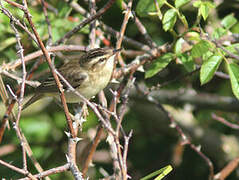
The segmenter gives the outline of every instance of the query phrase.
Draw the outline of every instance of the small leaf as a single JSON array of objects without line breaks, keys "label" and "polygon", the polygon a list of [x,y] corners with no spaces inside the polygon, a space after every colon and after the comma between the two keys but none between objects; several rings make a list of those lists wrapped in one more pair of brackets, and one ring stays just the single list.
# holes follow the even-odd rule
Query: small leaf
[{"label": "small leaf", "polygon": [[147,180],[151,179],[156,176],[158,176],[154,179],[156,180],[160,180],[172,171],[173,169],[171,165],[167,165],[169,166],[166,166],[146,176],[140,179],[141,180]]},{"label": "small leaf", "polygon": [[197,1],[193,3],[193,6],[198,8],[199,14],[200,15],[202,15],[204,20],[206,20],[209,14],[209,11],[214,8],[215,8],[215,6],[212,2],[208,1],[202,1],[204,2],[200,1]]},{"label": "small leaf", "polygon": [[223,26],[228,29],[229,29],[234,25],[237,23],[237,19],[235,18],[233,14],[229,14],[231,15],[228,15],[222,19],[221,23],[222,25]]},{"label": "small leaf", "polygon": [[[154,1],[150,0],[140,0],[137,5],[136,8],[136,12],[139,16],[144,17],[149,16],[150,13],[155,12],[156,12],[157,9],[156,9]],[[158,6],[159,10],[163,5],[165,1],[166,0],[157,0],[159,7]]]},{"label": "small leaf", "polygon": [[199,8],[200,7],[202,2],[199,0],[197,2],[196,0],[193,4],[193,6]]},{"label": "small leaf", "polygon": [[200,34],[196,32],[190,31],[186,34],[187,40],[199,42],[201,39]]},{"label": "small leaf", "polygon": [[162,24],[163,22],[163,29],[166,31],[171,30],[176,22],[177,18],[177,14],[175,10],[173,9],[168,10],[165,14],[164,13]]},{"label": "small leaf", "polygon": [[[239,44],[239,43],[237,43],[224,47],[229,51],[231,52],[229,53],[238,54]],[[228,55],[227,54],[227,53],[224,52],[224,54]]]},{"label": "small leaf", "polygon": [[212,38],[217,39],[221,38],[222,36],[226,35],[227,31],[227,30],[221,27],[217,28],[215,28],[212,35]]},{"label": "small leaf", "polygon": [[177,54],[181,54],[182,52],[182,47],[184,42],[185,44],[185,40],[183,38],[179,38],[175,44],[175,53]]},{"label": "small leaf", "polygon": [[164,68],[173,60],[174,56],[172,53],[168,53],[163,55],[162,56],[154,61],[146,72],[145,74],[145,78],[149,78],[153,76],[163,69]]},{"label": "small leaf", "polygon": [[175,0],[175,7],[178,8],[182,7],[183,6],[189,2],[191,1],[189,0]]},{"label": "small leaf", "polygon": [[209,14],[209,11],[214,8],[215,8],[215,6],[212,2],[208,1],[204,1],[206,2],[202,2],[200,8],[200,13],[203,17],[204,20],[206,20]]},{"label": "small leaf", "polygon": [[209,12],[209,7],[205,5],[207,4],[203,3],[202,3],[199,10],[201,15],[202,15],[204,20],[206,20],[208,16]]},{"label": "small leaf", "polygon": [[182,63],[185,68],[188,72],[193,72],[191,71],[195,70],[196,67],[194,62],[192,56],[190,56],[185,53],[184,54],[180,54],[178,57],[178,58]]},{"label": "small leaf", "polygon": [[192,49],[192,46],[186,41],[182,38],[180,38],[176,41],[174,51],[177,55],[180,54],[181,54]]},{"label": "small leaf", "polygon": [[230,30],[231,32],[235,34],[239,34],[239,23],[238,22],[233,26],[232,27]]},{"label": "small leaf", "polygon": [[200,72],[200,79],[201,85],[202,85],[210,81],[212,78],[214,74],[218,68],[221,62],[222,58],[223,57],[218,55],[214,55],[212,56],[208,59],[209,60],[204,61],[201,67]]},{"label": "small leaf", "polygon": [[208,51],[206,52],[202,55],[203,62],[204,61],[205,61],[209,59],[209,58],[215,54],[214,52]]},{"label": "small leaf", "polygon": [[201,40],[201,41],[194,45],[192,49],[191,53],[194,58],[196,58],[201,56],[207,52],[208,52],[211,46],[207,41],[203,40]]},{"label": "small leaf", "polygon": [[123,10],[122,4],[123,2],[123,0],[116,0],[116,3],[118,7],[122,10]]},{"label": "small leaf", "polygon": [[180,16],[180,19],[184,25],[187,30],[188,28],[188,23],[186,18],[182,13]]},{"label": "small leaf", "polygon": [[235,98],[239,99],[239,65],[238,65],[234,63],[227,63],[227,67],[229,72],[230,80],[232,88],[233,94],[237,97]]}]

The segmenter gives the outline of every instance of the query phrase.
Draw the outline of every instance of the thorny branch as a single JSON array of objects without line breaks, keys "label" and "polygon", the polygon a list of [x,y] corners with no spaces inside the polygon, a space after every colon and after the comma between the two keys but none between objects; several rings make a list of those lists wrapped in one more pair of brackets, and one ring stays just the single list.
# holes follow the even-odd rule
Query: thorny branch
[{"label": "thorny branch", "polygon": [[148,99],[150,102],[154,103],[157,107],[158,108],[163,111],[170,122],[170,126],[171,128],[175,128],[180,136],[181,136],[182,140],[182,145],[189,145],[191,149],[193,149],[198,155],[204,159],[209,167],[209,180],[213,180],[214,174],[214,168],[213,164],[209,158],[202,152],[200,148],[199,148],[193,144],[192,144],[190,140],[183,131],[181,127],[177,124],[173,117],[160,103],[153,98],[154,97],[149,96]]},{"label": "thorny branch", "polygon": [[[33,32],[32,34],[26,26],[22,25],[20,21],[13,16],[7,9],[1,7],[1,10],[11,21],[12,28],[14,29],[17,40],[20,56],[20,58],[12,63],[3,65],[0,73],[8,76],[21,82],[20,90],[16,94],[9,88],[18,104],[18,113],[17,118],[13,125],[22,144],[23,154],[23,168],[21,169],[13,166],[1,160],[0,164],[28,177],[23,179],[31,179],[42,178],[52,174],[58,173],[70,170],[76,179],[83,179],[82,175],[77,166],[75,157],[76,151],[76,145],[79,140],[77,137],[78,128],[74,128],[65,99],[60,79],[68,86],[70,90],[83,99],[86,103],[94,112],[102,124],[98,130],[83,169],[83,177],[85,177],[90,163],[97,146],[104,127],[108,134],[112,138],[110,143],[116,170],[114,176],[119,177],[125,180],[128,178],[126,161],[127,157],[129,141],[132,135],[132,130],[127,136],[121,125],[127,109],[128,96],[130,89],[124,82],[120,83],[119,87],[117,91],[112,91],[113,99],[108,109],[106,99],[103,94],[100,97],[102,105],[95,104],[86,99],[71,86],[57,71],[52,64],[49,52],[64,51],[86,51],[87,47],[66,45],[45,47],[37,32],[28,9],[27,2],[23,0],[23,5],[17,3],[9,0],[4,0],[9,4],[20,9],[24,12],[27,19]],[[25,63],[33,59],[43,55],[46,59],[50,69],[54,77],[60,93],[63,106],[69,129],[67,161],[65,165],[47,170],[34,175],[27,171],[26,156],[25,149],[30,155],[26,139],[19,128],[19,123],[21,115],[22,100],[24,96],[24,92],[25,84],[32,83],[28,80],[26,73]],[[148,45],[139,42],[129,38],[124,35],[128,21],[131,15],[131,10],[133,1],[129,0],[127,6],[123,1],[123,8],[126,10],[120,33],[105,24],[100,23],[104,30],[116,37],[117,41],[116,48],[120,48],[123,41],[128,43],[148,54],[134,55],[139,57],[129,64],[125,64],[122,58],[118,58],[122,67],[113,74],[114,79],[130,74],[129,83],[133,84],[134,80],[133,75],[137,69],[147,62],[152,61],[158,57],[164,52],[171,50],[171,47],[157,47],[156,43],[151,38],[143,24],[135,15],[135,23],[140,33],[142,34]],[[109,0],[106,5],[97,12],[96,11],[95,1],[91,0],[91,8],[90,16],[73,29],[64,35],[61,39],[54,43],[54,45],[63,43],[71,37],[78,31],[86,25],[91,23],[90,48],[95,47],[96,40],[96,36],[103,36],[101,30],[97,31],[95,25],[95,21],[107,11],[113,4],[116,0]],[[153,101],[158,107],[164,111],[172,125],[177,131],[183,140],[183,144],[187,144],[207,162],[210,172],[209,179],[212,179],[214,175],[214,168],[210,159],[188,139],[179,125],[178,126],[170,113],[166,111],[160,103]],[[40,48],[41,50],[26,56],[23,55],[23,49],[20,42],[20,37],[14,25],[18,26],[25,31]],[[46,21],[48,27],[49,39],[48,44],[52,45],[52,32],[50,23],[47,12],[48,4],[43,0],[41,1]],[[22,64],[22,71],[24,75],[20,78],[8,72],[7,70],[13,70]],[[86,17],[88,13],[73,0],[70,5]],[[221,45],[213,41],[217,47],[223,50],[232,58],[239,59],[236,55],[229,52]],[[224,119],[214,115],[213,118],[233,128],[238,129],[236,126],[226,123]],[[14,103],[9,106],[4,120],[8,119],[14,105]],[[110,119],[111,115],[115,120],[117,124],[115,130],[112,126]],[[124,138],[124,144],[123,149],[120,143],[121,134]],[[121,97],[122,103],[117,113],[117,106]],[[234,161],[235,167],[238,166],[238,158]],[[228,167],[225,177],[231,172]],[[126,93],[122,93],[123,89]]]}]

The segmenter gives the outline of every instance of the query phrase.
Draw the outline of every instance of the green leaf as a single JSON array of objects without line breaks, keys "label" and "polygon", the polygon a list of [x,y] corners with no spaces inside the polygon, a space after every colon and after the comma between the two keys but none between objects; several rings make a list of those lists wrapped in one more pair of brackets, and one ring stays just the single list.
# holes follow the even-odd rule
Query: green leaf
[{"label": "green leaf", "polygon": [[145,74],[145,78],[149,78],[153,76],[163,69],[164,68],[173,60],[174,56],[172,53],[168,53],[163,55],[162,56],[154,61],[146,72]]},{"label": "green leaf", "polygon": [[208,60],[204,61],[201,67],[200,72],[200,79],[201,85],[202,85],[210,81],[212,78],[214,74],[218,68],[222,60],[222,56],[216,55],[212,55],[214,56],[211,56]]},{"label": "green leaf", "polygon": [[199,8],[200,7],[202,2],[199,0],[197,2],[196,0],[193,4],[193,6]]},{"label": "green leaf", "polygon": [[239,65],[238,65],[234,63],[227,63],[227,67],[229,72],[230,80],[233,93],[236,97],[238,100],[239,98]]},{"label": "green leaf", "polygon": [[221,23],[222,25],[223,26],[228,29],[229,29],[234,25],[237,23],[237,19],[235,18],[233,14],[229,14],[231,15],[228,15],[222,19]]},{"label": "green leaf", "polygon": [[203,40],[201,40],[201,41],[194,45],[192,49],[191,53],[194,58],[200,57],[204,54],[208,52],[211,46],[207,41]]},{"label": "green leaf", "polygon": [[[137,5],[136,8],[136,12],[140,17],[144,17],[149,16],[150,13],[155,12],[156,12],[156,9],[154,1],[150,0],[140,0]],[[166,0],[157,0],[159,7],[158,6],[159,10],[163,5],[165,1]]]},{"label": "green leaf", "polygon": [[178,55],[178,58],[182,63],[185,68],[188,72],[193,72],[191,71],[195,70],[196,66],[193,60],[192,56],[190,56],[185,53],[183,54]]},{"label": "green leaf", "polygon": [[166,31],[171,30],[175,24],[177,19],[177,14],[175,10],[173,9],[168,10],[165,14],[164,13],[162,24],[163,22],[163,29]]},{"label": "green leaf", "polygon": [[59,18],[64,18],[68,17],[71,11],[72,11],[72,7],[71,6],[67,6],[66,2],[62,1],[61,0],[58,4],[57,10],[58,9],[59,10],[58,17]]},{"label": "green leaf", "polygon": [[202,3],[199,10],[201,15],[202,15],[204,20],[206,20],[209,14],[209,7],[204,3]]},{"label": "green leaf", "polygon": [[204,20],[206,20],[209,14],[209,11],[214,8],[215,8],[215,7],[214,3],[213,3],[209,1],[202,1],[204,2],[200,1],[197,1],[193,3],[193,6],[199,8],[199,15],[202,15]]},{"label": "green leaf", "polygon": [[186,18],[182,13],[180,16],[180,19],[184,25],[187,30],[188,28],[188,23]]},{"label": "green leaf", "polygon": [[238,22],[233,26],[232,27],[230,30],[232,33],[239,34],[239,23]]},{"label": "green leaf", "polygon": [[212,35],[213,39],[218,39],[225,35],[226,35],[227,31],[227,30],[221,27],[217,28],[215,28]]},{"label": "green leaf", "polygon": [[208,1],[207,1],[205,2],[204,2],[201,4],[200,11],[202,15],[204,20],[206,20],[209,14],[209,11],[215,7],[216,6],[212,3]]},{"label": "green leaf", "polygon": [[169,166],[165,166],[165,167],[158,170],[140,179],[141,180],[147,180],[152,178],[156,176],[158,176],[154,179],[156,180],[160,180],[172,171],[172,169],[173,169],[171,165],[167,165]]},{"label": "green leaf", "polygon": [[122,4],[123,0],[116,0],[116,3],[118,7],[122,10],[123,10]]},{"label": "green leaf", "polygon": [[178,8],[182,7],[183,6],[189,2],[191,1],[189,0],[175,0],[175,7]]},{"label": "green leaf", "polygon": [[192,32],[188,32],[187,35],[187,39],[191,41],[194,41],[199,42],[201,39],[200,34],[198,32],[190,31]]},{"label": "green leaf", "polygon": [[[231,52],[229,53],[237,54],[238,56],[239,43],[237,43],[224,47],[225,48],[229,51]],[[227,53],[223,51],[225,55],[229,54]]]},{"label": "green leaf", "polygon": [[177,54],[181,54],[182,53],[182,49],[183,43],[186,41],[182,38],[180,38],[176,41],[175,46],[175,53]]},{"label": "green leaf", "polygon": [[204,61],[205,61],[209,59],[209,58],[215,54],[214,52],[208,51],[206,52],[202,55],[203,62]]}]

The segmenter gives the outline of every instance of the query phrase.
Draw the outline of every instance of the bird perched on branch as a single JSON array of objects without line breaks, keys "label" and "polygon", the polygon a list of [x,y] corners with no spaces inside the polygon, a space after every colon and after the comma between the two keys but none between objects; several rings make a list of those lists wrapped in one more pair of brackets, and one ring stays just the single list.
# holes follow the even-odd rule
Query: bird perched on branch
[{"label": "bird perched on branch", "polygon": [[[83,55],[78,59],[72,60],[68,62],[59,68],[58,71],[73,88],[86,98],[89,99],[96,95],[97,93],[105,88],[109,82],[111,78],[114,66],[114,56],[116,53],[121,51],[121,49],[103,48],[97,48],[90,50]],[[60,99],[59,95],[59,91],[56,84],[53,76],[49,75],[41,84],[41,85],[36,88],[36,92],[34,96],[23,106],[23,110],[24,109],[41,98],[49,96],[54,97]],[[60,80],[63,87],[65,96],[67,103],[77,103],[82,102],[82,99],[72,91],[70,91],[66,83],[61,79]]]}]

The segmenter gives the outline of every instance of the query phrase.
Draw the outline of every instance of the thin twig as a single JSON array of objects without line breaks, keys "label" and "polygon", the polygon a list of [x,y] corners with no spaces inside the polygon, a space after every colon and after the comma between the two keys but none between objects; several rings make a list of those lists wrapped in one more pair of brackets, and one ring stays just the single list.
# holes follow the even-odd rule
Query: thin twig
[{"label": "thin twig", "polygon": [[107,120],[106,122],[94,104],[92,103],[77,91],[73,88],[69,82],[56,70],[55,71],[62,81],[66,84],[70,91],[71,91],[81,98],[84,102],[86,102],[89,107],[93,110],[96,115],[103,124],[106,129],[114,136],[115,136],[115,132],[113,130],[111,126],[108,122]]},{"label": "thin twig", "polygon": [[[20,86],[21,86],[20,90],[20,94],[17,100],[18,106],[18,112],[16,122],[16,127],[17,131],[21,131],[18,129],[20,128],[19,125],[21,115],[23,99],[24,97],[25,88],[26,74],[27,76],[26,69],[24,59],[24,55],[23,53],[24,51],[20,41],[20,36],[18,30],[16,29],[14,24],[13,21],[9,23],[10,24],[12,28],[15,33],[16,38],[17,42],[17,52],[19,55],[21,60],[22,66],[22,81]],[[24,146],[23,141],[21,141],[22,150],[23,158],[23,169],[26,170],[27,170],[27,163],[25,147]]]},{"label": "thin twig", "polygon": [[218,173],[214,176],[214,179],[223,180],[225,180],[237,167],[238,169],[239,163],[239,157],[236,158],[232,160]]},{"label": "thin twig", "polygon": [[[124,41],[129,44],[136,47],[136,48],[141,49],[145,51],[150,51],[150,47],[146,45],[134,40],[134,39],[129,38],[124,35],[123,37],[123,41]],[[77,2],[73,1],[70,4],[71,7],[78,12],[84,16],[87,17],[88,14],[86,10],[80,6]],[[108,26],[101,21],[100,20],[100,25],[107,31],[111,34],[115,36],[115,37],[119,37],[119,35],[120,33],[112,28]],[[106,45],[109,46],[109,42],[107,41]],[[103,42],[105,42],[104,39]]]},{"label": "thin twig", "polygon": [[[58,13],[58,9],[57,9],[50,4],[44,1],[44,6],[48,9],[53,12],[57,15]],[[41,3],[41,0],[38,0],[39,3]]]},{"label": "thin twig", "polygon": [[97,132],[94,139],[92,144],[88,155],[83,167],[82,174],[83,172],[83,177],[85,177],[88,170],[89,165],[93,158],[93,156],[100,141],[100,138],[103,132],[103,130],[102,126],[99,126],[97,130]]},{"label": "thin twig", "polygon": [[197,147],[193,144],[191,142],[187,136],[185,134],[182,129],[176,122],[170,113],[157,101],[152,97],[148,97],[150,98],[146,98],[151,102],[154,103],[158,108],[164,112],[170,122],[170,127],[174,128],[176,129],[178,133],[181,137],[183,141],[182,145],[189,145],[191,149],[192,149],[203,159],[204,159],[207,164],[209,168],[209,175],[208,179],[211,180],[213,179],[214,175],[214,168],[213,164],[209,158]]},{"label": "thin twig", "polygon": [[23,29],[36,44],[38,44],[36,39],[34,35],[28,30],[28,28],[21,23],[20,20],[19,20],[13,16],[11,12],[4,8],[3,7],[1,3],[1,9],[0,9],[8,18],[9,16],[9,19],[13,21],[16,25]]},{"label": "thin twig", "polygon": [[[121,27],[119,35],[117,39],[116,45],[116,49],[120,49],[121,47],[121,46],[123,39],[127,24],[128,24],[128,21],[131,15],[131,11],[133,0],[129,0],[125,13],[124,19],[122,24]],[[126,65],[125,64],[122,60],[123,59],[119,58],[120,53],[117,53],[115,57],[115,59],[118,59],[120,64],[122,67]]]},{"label": "thin twig", "polygon": [[94,20],[98,18],[103,14],[112,6],[115,1],[116,0],[109,0],[105,6],[98,11],[95,15],[91,16],[90,17],[86,19],[78,25],[75,28],[68,32],[60,39],[55,43],[53,44],[56,45],[63,43],[68,39],[71,37],[82,28],[86,25],[93,21]]},{"label": "thin twig", "polygon": [[54,66],[53,65],[51,62],[51,60],[47,50],[44,45],[40,38],[39,34],[38,33],[35,28],[35,26],[32,21],[31,17],[32,17],[29,12],[27,8],[25,8],[26,4],[25,5],[23,9],[22,9],[24,12],[32,30],[33,31],[36,38],[43,53],[47,61],[53,76],[55,80],[57,86],[59,90],[60,94],[61,101],[63,106],[64,110],[68,125],[68,127],[72,135],[72,137],[75,137],[75,133],[72,124],[72,122],[67,105],[62,86],[57,75],[56,75]]},{"label": "thin twig", "polygon": [[[70,164],[68,163],[66,164],[58,167],[52,168],[50,169],[35,175],[33,176],[39,179],[43,178],[50,175],[59,173],[64,172],[69,170],[70,166]],[[21,180],[28,180],[31,178],[21,178],[23,179],[18,179]]]},{"label": "thin twig", "polygon": [[[48,52],[53,52],[64,51],[68,52],[75,51],[85,52],[89,49],[87,47],[79,45],[58,45],[60,46],[55,46],[49,47],[47,48]],[[9,63],[2,66],[2,69],[10,70],[14,70],[16,68],[20,65],[21,65],[21,61],[22,60],[18,59],[14,61]],[[24,61],[27,62],[38,57],[42,56],[43,54],[42,50],[38,50],[38,51],[32,53],[24,57]]]},{"label": "thin twig", "polygon": [[152,97],[156,100],[164,104],[180,105],[181,104],[191,104],[201,109],[210,109],[227,111],[232,112],[238,112],[239,101],[235,98],[228,96],[222,96],[216,95],[209,93],[204,93],[196,92],[192,89],[183,89],[179,90],[157,90],[145,92],[147,94]]},{"label": "thin twig", "polygon": [[133,132],[132,130],[131,130],[128,136],[124,136],[124,142],[125,140],[124,145],[123,158],[123,162],[124,168],[127,174],[127,159],[128,151],[129,141],[132,136]]},{"label": "thin twig", "polygon": [[215,40],[213,40],[208,37],[216,46],[217,47],[221,49],[228,54],[229,57],[234,59],[239,60],[239,56],[231,52],[225,48]]},{"label": "thin twig", "polygon": [[1,160],[0,159],[0,164],[9,168],[10,169],[12,169],[14,171],[29,177],[31,179],[36,180],[38,179],[34,177],[31,173],[27,171],[14,166],[8,163]]},{"label": "thin twig", "polygon": [[73,175],[76,180],[83,180],[82,174],[79,170],[76,164],[76,151],[77,139],[75,138],[71,138],[69,135],[68,140],[68,147],[67,160],[70,165],[70,167],[69,167]]},{"label": "thin twig", "polygon": [[[23,79],[13,74],[12,74],[5,70],[0,70],[0,74],[2,74],[17,81],[21,83],[23,82]],[[25,84],[29,85],[33,87],[36,87],[40,85],[40,82],[35,81],[31,81],[25,80]]]},{"label": "thin twig", "polygon": [[[151,38],[147,32],[146,28],[144,26],[141,22],[138,17],[136,17],[135,13],[134,15],[135,23],[138,29],[143,36],[150,47],[153,48],[157,47],[157,44],[153,42],[152,38]],[[125,2],[123,1],[122,0],[122,5],[125,10],[127,9],[127,6]]]},{"label": "thin twig", "polygon": [[[90,43],[89,43],[90,45],[91,50],[93,48],[95,48],[96,34],[96,20],[94,21],[92,21],[90,25],[90,32],[89,37]],[[96,14],[96,5],[95,0],[89,0],[89,3],[90,15],[93,16]]]},{"label": "thin twig", "polygon": [[41,0],[41,2],[43,9],[44,14],[48,29],[49,38],[48,39],[48,44],[51,45],[52,43],[52,32],[51,23],[50,23],[47,11],[47,3],[46,5],[45,0]]},{"label": "thin twig", "polygon": [[235,124],[229,122],[223,118],[218,116],[214,113],[211,114],[213,115],[211,115],[213,119],[218,121],[227,126],[233,129],[239,130],[237,129],[239,129],[239,125]]}]

